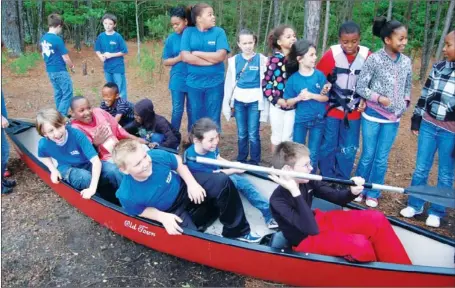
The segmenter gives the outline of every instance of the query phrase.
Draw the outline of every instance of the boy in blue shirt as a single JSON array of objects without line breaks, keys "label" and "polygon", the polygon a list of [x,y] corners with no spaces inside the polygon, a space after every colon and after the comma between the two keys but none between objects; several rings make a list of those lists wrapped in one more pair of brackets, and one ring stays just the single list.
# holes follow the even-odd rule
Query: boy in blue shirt
[{"label": "boy in blue shirt", "polygon": [[[59,112],[52,108],[47,108],[38,112],[36,119],[36,127],[38,132],[43,138],[40,139],[38,146],[38,155],[40,159],[49,169],[52,183],[57,184],[62,179],[76,189],[81,190],[81,196],[85,199],[90,199],[97,191],[99,179],[109,185],[111,189],[101,189],[102,197],[109,201],[117,202],[116,198],[108,191],[115,191],[119,186],[122,180],[123,176],[113,163],[105,161],[100,161],[97,152],[86,136],[83,132],[66,124],[65,119]],[[53,163],[52,158],[57,161],[57,168]]]},{"label": "boy in blue shirt", "polygon": [[120,92],[120,97],[126,100],[127,98],[127,92],[125,72],[124,57],[128,52],[127,46],[122,36],[114,30],[117,20],[116,16],[111,14],[105,14],[101,21],[106,31],[98,35],[95,45],[95,50],[98,57],[104,64],[104,71],[106,82],[113,82],[117,84]]},{"label": "boy in blue shirt", "polygon": [[227,175],[208,173],[196,173],[192,175],[187,166],[182,163],[181,157],[162,150],[150,150],[146,152],[137,140],[125,139],[116,144],[112,157],[122,173],[126,174],[116,195],[126,212],[131,215],[147,218],[161,223],[170,235],[180,235],[183,231],[182,227],[197,229],[186,209],[190,201],[200,205],[207,198],[214,201],[220,212],[220,221],[223,225],[222,236],[249,242],[260,242],[260,237],[253,236],[250,232],[250,228],[244,213],[242,203],[237,191]]},{"label": "boy in blue shirt", "polygon": [[53,13],[48,16],[48,21],[49,31],[41,37],[40,42],[43,57],[48,75],[54,90],[54,98],[57,110],[63,115],[67,115],[71,99],[73,96],[73,90],[72,81],[66,67],[67,64],[74,74],[74,65],[71,60],[62,38],[56,35],[61,33],[63,26],[63,20],[59,14]]}]

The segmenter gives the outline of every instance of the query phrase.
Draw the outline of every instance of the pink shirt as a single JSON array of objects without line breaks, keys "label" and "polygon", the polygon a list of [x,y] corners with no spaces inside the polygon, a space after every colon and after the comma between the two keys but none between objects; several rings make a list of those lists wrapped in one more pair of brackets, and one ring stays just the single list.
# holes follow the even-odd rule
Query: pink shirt
[{"label": "pink shirt", "polygon": [[94,136],[97,128],[103,125],[108,125],[111,134],[105,142],[97,147],[100,159],[105,161],[110,159],[112,150],[114,145],[122,139],[126,139],[132,137],[129,133],[118,124],[114,117],[107,112],[99,108],[93,108],[92,111],[93,115],[93,119],[92,123],[88,124],[82,122],[77,120],[72,120],[71,124],[75,128],[81,130],[88,138],[91,143],[93,143]]}]

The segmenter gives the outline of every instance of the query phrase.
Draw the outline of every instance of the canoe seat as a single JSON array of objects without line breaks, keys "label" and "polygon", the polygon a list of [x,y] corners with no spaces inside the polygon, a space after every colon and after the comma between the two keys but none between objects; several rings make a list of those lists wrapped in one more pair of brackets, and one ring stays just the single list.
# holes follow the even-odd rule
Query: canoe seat
[{"label": "canoe seat", "polygon": [[271,237],[269,246],[272,248],[283,249],[289,249],[292,247],[284,236],[282,232],[275,232]]},{"label": "canoe seat", "polygon": [[187,208],[187,210],[190,215],[193,222],[196,226],[198,231],[203,232],[216,221],[219,216],[219,211],[215,204],[213,200],[211,201],[205,201],[201,204],[195,204],[191,202]]}]

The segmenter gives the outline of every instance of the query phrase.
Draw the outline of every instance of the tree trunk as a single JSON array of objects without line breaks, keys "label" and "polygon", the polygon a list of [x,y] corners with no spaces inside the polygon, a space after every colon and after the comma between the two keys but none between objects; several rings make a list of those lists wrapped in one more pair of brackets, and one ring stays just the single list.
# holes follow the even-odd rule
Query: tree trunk
[{"label": "tree trunk", "polygon": [[218,24],[221,28],[223,21],[223,0],[218,0],[219,5],[219,9],[217,13],[217,15],[218,15],[220,16],[216,19],[219,19],[219,24]]},{"label": "tree trunk", "polygon": [[135,0],[135,9],[136,7],[135,14],[136,25],[137,39],[137,61],[139,64],[141,60],[140,55],[140,47],[141,41],[140,43],[139,26],[139,15],[138,17],[139,11],[139,7],[140,3],[138,3],[138,0]]},{"label": "tree trunk", "polygon": [[9,53],[12,57],[18,57],[24,52],[22,49],[23,46],[21,42],[19,21],[17,4],[17,0],[2,0],[1,19],[2,23],[1,27],[2,39]]},{"label": "tree trunk", "polygon": [[284,23],[287,24],[288,24],[289,15],[289,11],[292,4],[291,1],[288,1],[286,8],[286,11]]},{"label": "tree trunk", "polygon": [[330,18],[330,0],[326,0],[326,11],[324,25],[324,32],[323,36],[322,51],[320,52],[324,53],[326,50],[327,40],[328,34],[328,30]]},{"label": "tree trunk", "polygon": [[[93,16],[89,16],[91,17],[87,20],[87,25],[85,29],[85,37],[84,42],[86,46],[93,47],[95,43],[96,39],[96,20]],[[91,10],[93,6],[93,1],[91,0],[86,0],[86,6]]]},{"label": "tree trunk", "polygon": [[392,17],[392,16],[393,0],[389,0],[389,3],[387,15],[387,20],[390,21]]},{"label": "tree trunk", "polygon": [[437,61],[441,59],[441,53],[444,43],[444,39],[449,31],[449,30],[453,15],[453,11],[455,10],[455,0],[451,0],[449,6],[447,13],[445,22],[441,37],[440,39],[436,53],[436,59]]},{"label": "tree trunk", "polygon": [[437,32],[438,30],[440,19],[441,14],[443,5],[444,4],[442,0],[437,0],[434,5],[438,5],[437,12],[434,25],[433,28],[431,38],[429,45],[429,49],[427,50],[428,56],[426,57],[430,60],[434,52],[434,48],[436,37]]},{"label": "tree trunk", "polygon": [[375,0],[374,8],[373,17],[373,18],[377,17],[377,13],[379,5],[379,0]]},{"label": "tree trunk", "polygon": [[405,16],[406,21],[406,25],[409,26],[411,16],[414,2],[414,0],[409,0],[408,6]]},{"label": "tree trunk", "polygon": [[279,17],[280,7],[280,0],[273,0],[273,11],[274,9],[273,18],[274,27],[278,26],[280,21]]},{"label": "tree trunk", "polygon": [[421,65],[419,76],[420,78],[420,83],[421,81],[422,85],[426,78],[426,72],[428,64],[428,60],[426,56],[429,49],[430,40],[429,42],[428,36],[430,28],[430,13],[431,7],[429,2],[425,2],[426,9],[425,18],[424,39],[422,48]]},{"label": "tree trunk", "polygon": [[352,20],[352,13],[354,5],[354,0],[345,0],[343,4],[342,3],[343,7],[341,11],[341,13],[342,13],[340,18],[342,22],[349,21],[347,20]]},{"label": "tree trunk", "polygon": [[21,50],[25,52],[25,19],[23,4],[23,0],[18,0],[17,2],[17,6],[19,22],[20,37],[21,47],[22,45]]},{"label": "tree trunk", "polygon": [[27,25],[25,26],[26,28],[26,32],[29,35],[31,43],[36,44],[36,39],[35,35],[36,35],[34,27],[35,27],[32,16],[30,10],[31,10],[30,8],[26,8],[26,19]]},{"label": "tree trunk", "polygon": [[261,30],[262,19],[263,5],[264,0],[259,0],[261,1],[260,4],[259,17],[258,21],[257,36],[257,40],[259,42],[255,44],[259,44],[260,40]]},{"label": "tree trunk", "polygon": [[242,6],[243,1],[241,0],[237,0],[237,12],[239,16],[237,26],[237,35],[243,27],[244,25],[243,4]]},{"label": "tree trunk", "polygon": [[37,0],[37,8],[38,14],[37,12],[38,20],[36,39],[36,42],[39,47],[39,42],[41,37],[44,33],[43,25],[44,15],[44,8],[45,2],[44,4],[43,0]]},{"label": "tree trunk", "polygon": [[318,41],[320,21],[321,3],[320,1],[305,1],[305,15],[304,38],[313,43],[317,45]]},{"label": "tree trunk", "polygon": [[268,15],[266,28],[265,33],[264,42],[264,46],[266,46],[268,34],[269,32],[269,26],[271,18],[272,7],[273,1],[270,1],[269,11]]},{"label": "tree trunk", "polygon": [[[75,43],[74,48],[78,51],[82,50],[81,49],[81,25],[79,24],[75,24],[74,27],[74,39]],[[73,3],[75,12],[76,14],[79,7],[79,2],[78,0],[73,0],[75,1]]]}]

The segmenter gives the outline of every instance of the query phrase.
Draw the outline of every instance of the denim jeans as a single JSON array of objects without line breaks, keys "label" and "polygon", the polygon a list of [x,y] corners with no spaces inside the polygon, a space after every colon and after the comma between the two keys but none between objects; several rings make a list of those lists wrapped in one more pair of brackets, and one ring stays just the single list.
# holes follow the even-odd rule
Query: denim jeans
[{"label": "denim jeans", "polygon": [[343,120],[327,116],[323,138],[320,151],[320,157],[319,166],[322,176],[329,177],[346,179],[350,179],[351,174],[354,164],[357,151],[359,146],[360,120],[349,120],[349,128],[345,127]]},{"label": "denim jeans", "polygon": [[[171,124],[176,130],[180,131],[181,122],[184,110],[185,102],[185,98],[188,98],[187,97],[187,93],[182,91],[172,90],[170,90],[172,101],[172,113]],[[188,99],[186,99],[186,105],[188,122],[187,131],[190,131],[192,126],[192,122],[190,120],[190,110],[189,103]]]},{"label": "denim jeans", "polygon": [[106,82],[113,82],[118,85],[120,97],[126,100],[127,100],[127,85],[125,73],[110,73],[105,71],[104,74]]},{"label": "denim jeans", "polygon": [[221,130],[220,120],[222,104],[224,92],[224,82],[214,87],[201,89],[196,88],[188,87],[188,99],[190,118],[190,122],[194,124],[198,120],[203,117],[207,117],[213,120],[217,124],[219,129]]},{"label": "denim jeans", "polygon": [[270,221],[272,219],[272,215],[270,210],[269,203],[265,198],[257,189],[248,179],[237,174],[233,174],[229,176],[232,181],[239,192],[240,193],[247,198],[247,199],[256,209],[260,210],[266,222]]},{"label": "denim jeans", "polygon": [[[431,169],[436,151],[438,150],[438,182],[437,186],[452,188],[454,184],[454,179],[455,159],[451,155],[455,145],[455,134],[447,131],[433,124],[423,120],[420,127],[418,139],[418,145],[416,167],[411,182],[411,186],[427,185],[428,176]],[[445,216],[445,207],[432,203],[427,213],[440,217]],[[424,201],[415,197],[409,196],[407,205],[413,207],[416,211],[420,211],[423,207]]]},{"label": "denim jeans", "polygon": [[[372,182],[378,184],[384,184],[384,180],[387,169],[389,154],[397,134],[399,126],[399,122],[395,123],[381,123],[370,121],[362,117],[361,121],[362,131],[362,151],[358,165],[356,175],[364,178],[366,182]],[[380,196],[380,190],[366,189],[362,193],[368,197],[377,198]]]},{"label": "denim jeans", "polygon": [[294,122],[293,141],[298,143],[305,144],[307,135],[308,133],[308,147],[310,151],[310,157],[311,163],[313,167],[312,174],[317,172],[320,149],[324,131],[325,123],[324,119],[322,115],[318,115],[316,119],[310,121],[295,123]]},{"label": "denim jeans", "polygon": [[261,159],[261,145],[259,131],[259,123],[260,113],[258,109],[258,101],[250,103],[245,103],[235,100],[234,102],[235,116],[238,134],[238,154],[237,161],[242,162],[247,162],[248,154],[250,154],[250,164],[258,165]]},{"label": "denim jeans", "polygon": [[[63,169],[59,169],[62,176],[63,180],[69,184],[74,188],[80,190],[86,189],[90,186],[91,178],[92,165],[90,162],[80,167],[68,167]],[[114,194],[120,185],[123,177],[123,175],[116,166],[116,165],[110,162],[105,161],[101,161],[102,165],[101,173],[100,178],[100,184],[108,184],[112,190]]]},{"label": "denim jeans", "polygon": [[49,79],[54,89],[54,99],[56,106],[57,111],[61,113],[65,117],[67,116],[73,94],[73,86],[71,78],[67,71],[61,71],[57,72],[48,72]]},{"label": "denim jeans", "polygon": [[6,134],[3,128],[1,130],[1,178],[3,181],[3,176],[7,166],[9,155],[9,144],[6,137]]}]

